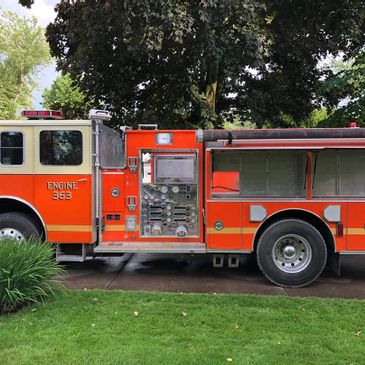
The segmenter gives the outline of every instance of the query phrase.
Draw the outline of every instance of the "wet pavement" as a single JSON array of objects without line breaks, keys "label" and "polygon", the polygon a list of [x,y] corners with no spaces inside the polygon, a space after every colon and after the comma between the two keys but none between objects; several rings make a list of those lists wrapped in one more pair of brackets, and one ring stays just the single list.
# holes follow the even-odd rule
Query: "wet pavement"
[{"label": "wet pavement", "polygon": [[126,254],[121,257],[100,258],[80,263],[70,263],[64,264],[67,273],[61,276],[67,287],[71,289],[112,289],[154,291],[186,292],[201,293],[224,293],[291,296],[309,296],[365,299],[365,255],[350,255],[342,257],[342,275],[339,277],[328,269],[313,283],[309,287],[297,289],[284,289],[273,285],[264,278],[251,256],[243,256],[239,269],[217,268],[212,268],[212,259],[210,255],[146,254]]}]

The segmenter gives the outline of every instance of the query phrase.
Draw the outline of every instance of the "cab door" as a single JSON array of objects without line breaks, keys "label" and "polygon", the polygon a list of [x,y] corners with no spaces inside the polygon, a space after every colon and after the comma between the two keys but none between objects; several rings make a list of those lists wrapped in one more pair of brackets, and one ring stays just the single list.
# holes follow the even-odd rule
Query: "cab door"
[{"label": "cab door", "polygon": [[34,134],[33,138],[35,142],[34,165],[35,202],[38,210],[45,221],[48,240],[52,242],[89,243],[95,241],[96,236],[93,211],[93,176],[91,142],[92,134],[90,125],[72,122],[67,122],[57,125],[49,125],[49,123],[34,128]]}]

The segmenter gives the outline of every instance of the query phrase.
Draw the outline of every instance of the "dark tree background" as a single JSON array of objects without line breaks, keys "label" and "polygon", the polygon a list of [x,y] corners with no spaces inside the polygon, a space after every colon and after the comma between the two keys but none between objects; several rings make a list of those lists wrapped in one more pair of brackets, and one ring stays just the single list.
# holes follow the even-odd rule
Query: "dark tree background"
[{"label": "dark tree background", "polygon": [[[324,94],[318,91],[324,79],[330,75],[330,71],[317,68],[318,61],[329,53],[336,55],[342,51],[346,57],[353,57],[364,47],[365,7],[363,0],[198,0],[194,1],[182,0],[171,1],[159,0],[63,0],[57,7],[57,19],[47,27],[47,37],[53,54],[61,71],[70,75],[90,97],[100,102],[99,106],[111,109],[117,124],[158,123],[162,128],[220,127],[224,120],[250,120],[258,125],[287,126],[299,125],[315,107],[321,106],[323,102],[335,104],[340,96],[333,93]],[[24,5],[31,6],[32,0],[20,0]]]},{"label": "dark tree background", "polygon": [[352,1],[332,0],[328,1],[302,0],[270,0],[266,1],[268,12],[273,18],[268,27],[272,42],[269,55],[265,58],[265,66],[260,68],[260,78],[249,77],[244,88],[238,90],[242,104],[242,111],[251,109],[254,114],[252,117],[258,125],[269,119],[274,126],[288,126],[282,115],[287,114],[299,124],[314,108],[318,108],[326,101],[332,106],[337,104],[341,96],[337,93],[327,93],[327,100],[323,99],[323,93],[319,92],[323,80],[331,75],[331,71],[321,70],[317,67],[318,61],[330,54],[336,55],[343,51],[345,59],[353,57],[364,47],[365,39],[365,1]]},{"label": "dark tree background", "polygon": [[245,66],[257,67],[263,60],[264,53],[267,49],[263,24],[265,6],[261,2],[236,0],[222,1],[213,0],[199,1],[131,0],[123,1],[114,0],[102,1],[87,0],[83,2],[63,2],[57,6],[58,15],[54,24],[48,25],[47,34],[52,53],[57,58],[59,68],[64,72],[69,72],[73,78],[78,78],[82,88],[88,91],[99,101],[114,112],[123,123],[134,125],[145,122],[156,123],[162,126],[183,128],[220,125],[219,113],[226,107],[224,100],[235,83],[241,82]]}]

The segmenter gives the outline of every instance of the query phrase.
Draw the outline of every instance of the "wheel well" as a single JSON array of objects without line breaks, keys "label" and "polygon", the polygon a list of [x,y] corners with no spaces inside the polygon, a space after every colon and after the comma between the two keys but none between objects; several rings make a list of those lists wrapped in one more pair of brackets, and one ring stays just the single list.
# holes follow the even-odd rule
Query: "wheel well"
[{"label": "wheel well", "polygon": [[291,209],[293,210],[287,210],[276,213],[265,220],[258,230],[255,236],[254,243],[254,250],[256,250],[257,245],[260,238],[262,234],[266,229],[270,225],[280,220],[294,218],[302,220],[312,225],[320,232],[324,239],[328,248],[332,251],[335,251],[335,241],[333,236],[329,228],[325,222],[320,218],[314,214],[307,211],[301,210]]},{"label": "wheel well", "polygon": [[28,216],[37,226],[41,234],[42,238],[46,238],[46,234],[44,224],[41,219],[39,215],[36,213],[34,209],[25,203],[14,199],[8,198],[0,198],[0,214],[2,213],[15,212],[22,213]]}]

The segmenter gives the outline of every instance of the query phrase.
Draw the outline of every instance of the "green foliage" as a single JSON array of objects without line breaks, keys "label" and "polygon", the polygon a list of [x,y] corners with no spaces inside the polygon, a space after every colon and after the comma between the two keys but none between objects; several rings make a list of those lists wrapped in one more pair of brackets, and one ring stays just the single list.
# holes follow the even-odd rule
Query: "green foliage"
[{"label": "green foliage", "polygon": [[[46,30],[52,53],[57,59],[59,68],[64,72],[69,72],[74,80],[81,75],[80,82],[82,89],[90,92],[95,98],[113,111],[119,123],[134,125],[145,122],[158,123],[162,127],[187,128],[201,126],[218,126],[224,122],[219,116],[221,110],[229,110],[229,101],[227,97],[234,85],[241,82],[245,65],[255,67],[261,62],[266,49],[265,30],[262,26],[264,7],[263,2],[252,0],[205,0],[199,1],[133,0],[121,1],[117,0],[101,1],[94,0],[86,2],[63,1],[57,5],[57,18]],[[217,84],[215,104],[208,105],[209,89],[213,90]]]},{"label": "green foliage", "polygon": [[47,64],[50,60],[49,48],[44,35],[44,29],[38,26],[35,18],[30,19],[22,18],[11,12],[0,12],[0,119],[13,119],[17,117],[19,109],[31,106],[31,93],[36,85],[35,78],[39,66]]},{"label": "green foliage", "polygon": [[45,89],[43,95],[43,104],[47,109],[54,110],[58,110],[63,112],[66,119],[87,119],[89,110],[94,106],[92,101],[89,101],[86,96],[74,82],[69,74],[59,76],[53,83],[50,89]]},{"label": "green foliage", "polygon": [[52,294],[61,287],[60,283],[53,277],[63,271],[55,261],[53,249],[49,244],[32,239],[19,242],[12,239],[4,239],[0,241],[0,314],[11,312],[17,310],[22,306],[31,302],[36,302],[43,299]]},{"label": "green foliage", "polygon": [[47,35],[51,48],[61,70],[70,73],[74,80],[81,75],[80,86],[113,111],[119,124],[158,123],[163,127],[180,128],[222,126],[225,120],[224,115],[233,111],[242,120],[249,120],[256,123],[258,127],[265,125],[269,119],[271,125],[277,127],[298,126],[309,117],[311,111],[322,106],[317,89],[329,71],[317,68],[318,60],[330,53],[335,54],[341,51],[348,57],[363,47],[365,40],[365,12],[362,0],[325,0],[320,2],[313,0],[304,1],[300,0],[205,0],[197,2],[156,0],[124,1],[115,0],[91,1],[86,2],[76,1],[63,1],[57,7],[58,14],[54,23],[48,26]]},{"label": "green foliage", "polygon": [[339,99],[344,99],[345,101],[341,107],[336,108],[332,115],[320,125],[328,127],[344,127],[348,126],[349,122],[356,122],[358,126],[365,127],[365,52],[361,51],[352,62],[346,62],[341,64],[337,63],[337,72],[325,81],[321,89],[322,92],[327,99],[327,103],[331,106]]},{"label": "green foliage", "polygon": [[[331,71],[318,68],[318,61],[329,54],[337,55],[342,51],[347,59],[362,49],[365,42],[365,8],[362,0],[326,0],[319,2],[315,0],[203,0],[198,2],[153,0],[103,0],[77,1],[65,0],[57,6],[58,15],[54,23],[48,26],[47,35],[53,55],[57,58],[59,68],[65,73],[69,72],[74,80],[79,79],[81,88],[114,112],[117,124],[158,123],[163,127],[186,128],[195,127],[223,126],[225,119],[224,115],[233,112],[242,120],[250,120],[259,127],[269,125],[276,127],[299,126],[309,119],[311,111],[322,106],[324,102],[336,104],[339,100],[333,91],[324,98],[318,91],[323,79],[330,75]],[[32,5],[33,0],[18,0],[21,4],[28,7]],[[352,113],[359,111],[355,107]]]},{"label": "green foliage", "polygon": [[256,128],[256,127],[255,123],[254,123],[249,120],[241,120],[240,116],[236,114],[232,113],[224,114],[222,112],[223,124],[223,128],[232,130],[233,129],[252,129]]},{"label": "green foliage", "polygon": [[[290,116],[293,120],[292,126],[300,126],[306,120],[313,109],[321,108],[323,101],[318,91],[323,79],[332,73],[329,69],[318,68],[318,61],[330,54],[337,55],[340,51],[348,58],[362,49],[365,43],[365,10],[363,1],[331,0],[318,1],[314,0],[266,0],[267,10],[267,26],[271,41],[270,53],[265,58],[263,66],[258,69],[258,73],[250,76],[247,80],[244,88],[237,91],[242,101],[242,111],[245,106],[253,113],[254,120],[259,126],[264,124],[266,120],[270,120],[272,125],[278,127],[288,127],[288,120],[282,116]],[[334,104],[338,102],[338,98],[334,97]]]}]

